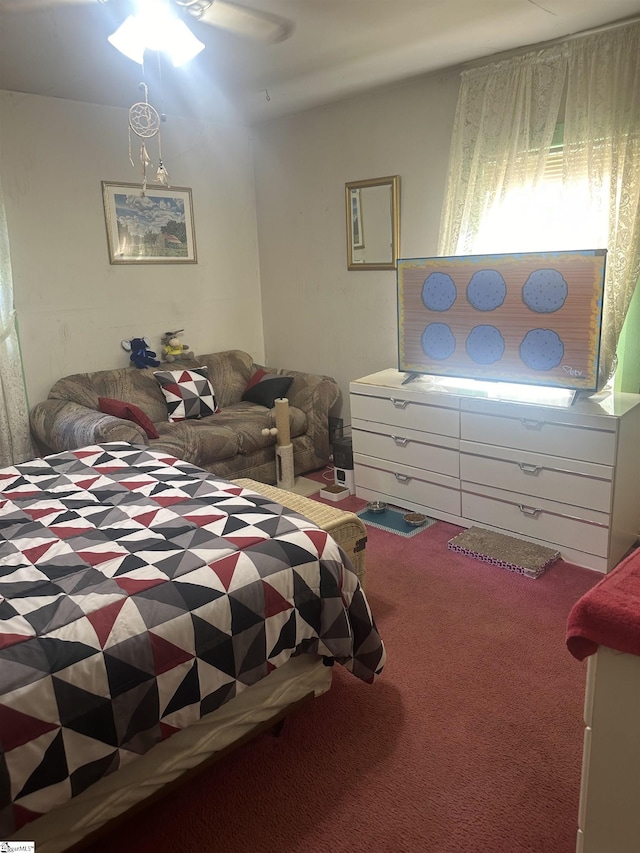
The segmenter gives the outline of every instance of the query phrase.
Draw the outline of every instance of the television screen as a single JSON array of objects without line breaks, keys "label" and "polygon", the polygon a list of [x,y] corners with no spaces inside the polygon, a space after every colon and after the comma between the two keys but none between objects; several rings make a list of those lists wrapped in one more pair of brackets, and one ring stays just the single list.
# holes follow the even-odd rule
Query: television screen
[{"label": "television screen", "polygon": [[592,250],[459,256],[399,260],[397,265],[399,370],[410,373],[558,387],[567,389],[595,391],[597,382],[606,249]]}]

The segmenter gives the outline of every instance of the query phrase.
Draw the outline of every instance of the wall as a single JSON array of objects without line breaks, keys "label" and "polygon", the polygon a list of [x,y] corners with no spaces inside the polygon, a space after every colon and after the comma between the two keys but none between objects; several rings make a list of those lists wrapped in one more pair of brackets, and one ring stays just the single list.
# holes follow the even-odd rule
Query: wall
[{"label": "wall", "polygon": [[[44,398],[55,380],[66,374],[130,364],[119,341],[144,335],[158,352],[161,334],[168,329],[185,328],[184,339],[197,354],[237,347],[249,351],[259,362],[264,360],[251,137],[246,128],[172,118],[162,125],[162,154],[174,185],[192,187],[198,264],[110,265],[108,255],[100,181],[140,182],[140,168],[132,168],[128,158],[128,114],[123,110],[24,94],[0,92],[0,167],[6,203],[14,281],[14,292],[30,406]],[[157,149],[152,139],[148,147],[154,163]],[[134,160],[139,152],[139,140],[134,136]]]},{"label": "wall", "polygon": [[267,363],[327,373],[339,381],[343,399],[337,408],[349,423],[348,381],[397,363],[396,280],[394,271],[347,271],[344,183],[396,174],[400,176],[401,217],[400,257],[422,257],[436,254],[441,207],[444,195],[449,148],[459,84],[459,72],[450,71],[267,123],[254,128],[259,247],[265,342]]},{"label": "wall", "polygon": [[615,390],[636,393],[640,393],[640,335],[638,331],[640,327],[640,280],[636,286],[623,327],[618,346],[618,363],[615,378]]},{"label": "wall", "polygon": [[[239,347],[270,364],[327,373],[339,380],[343,398],[334,411],[349,420],[348,381],[397,363],[395,272],[346,270],[345,182],[396,174],[401,177],[401,257],[421,257],[435,254],[459,76],[454,70],[260,125],[250,134],[246,128],[171,118],[163,127],[163,153],[173,182],[193,189],[198,265],[109,265],[100,184],[102,180],[133,181],[139,178],[128,162],[127,111],[36,96],[0,92],[0,164],[10,231],[16,303],[30,405],[45,397],[54,380],[69,373],[128,364],[119,340],[145,334],[155,348],[164,329],[185,327],[184,339],[197,353]],[[255,156],[255,199],[252,148]]]}]

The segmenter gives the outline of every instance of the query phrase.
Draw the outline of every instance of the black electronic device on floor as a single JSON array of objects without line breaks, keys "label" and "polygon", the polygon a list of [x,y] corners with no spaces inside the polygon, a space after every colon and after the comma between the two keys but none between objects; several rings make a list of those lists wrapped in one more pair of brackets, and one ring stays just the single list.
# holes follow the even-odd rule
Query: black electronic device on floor
[{"label": "black electronic device on floor", "polygon": [[333,445],[334,479],[335,483],[349,489],[349,494],[355,494],[355,485],[352,441],[352,437],[341,437],[335,439]]}]

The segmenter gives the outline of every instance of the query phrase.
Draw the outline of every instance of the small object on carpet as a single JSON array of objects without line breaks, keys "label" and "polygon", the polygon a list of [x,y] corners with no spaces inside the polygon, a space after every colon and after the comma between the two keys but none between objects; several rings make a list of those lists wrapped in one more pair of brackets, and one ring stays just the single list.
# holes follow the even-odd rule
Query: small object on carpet
[{"label": "small object on carpet", "polygon": [[384,502],[380,501],[370,501],[366,507],[367,511],[371,512],[376,514],[385,512],[388,508],[388,504]]},{"label": "small object on carpet", "polygon": [[514,537],[477,527],[471,527],[448,541],[448,548],[479,560],[534,578],[538,577],[554,562],[560,557],[560,553],[556,550]]},{"label": "small object on carpet", "polygon": [[425,521],[418,526],[412,525],[405,521],[406,511],[404,510],[388,507],[384,512],[373,512],[366,508],[357,512],[358,517],[368,525],[406,537],[412,537],[428,527],[435,523],[435,519],[430,518],[425,516]]},{"label": "small object on carpet", "polygon": [[427,521],[427,517],[421,513],[412,512],[410,513],[406,513],[403,517],[406,523],[412,526],[421,526]]},{"label": "small object on carpet", "polygon": [[350,490],[346,487],[337,484],[334,484],[323,487],[319,492],[319,496],[327,500],[336,502],[350,496]]}]

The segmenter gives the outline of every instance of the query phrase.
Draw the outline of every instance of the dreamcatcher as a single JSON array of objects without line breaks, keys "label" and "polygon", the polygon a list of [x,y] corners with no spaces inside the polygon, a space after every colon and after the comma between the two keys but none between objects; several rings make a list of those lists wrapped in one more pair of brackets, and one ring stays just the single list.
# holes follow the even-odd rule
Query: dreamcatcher
[{"label": "dreamcatcher", "polygon": [[142,195],[145,194],[147,183],[147,168],[152,164],[146,146],[146,140],[157,136],[158,142],[158,166],[155,181],[166,186],[169,186],[169,176],[162,159],[161,138],[160,128],[161,120],[157,111],[148,101],[148,86],[141,82],[140,87],[144,92],[145,100],[132,105],[129,111],[129,157],[131,164],[135,167],[132,152],[132,132],[142,139],[139,158],[142,170]]}]

